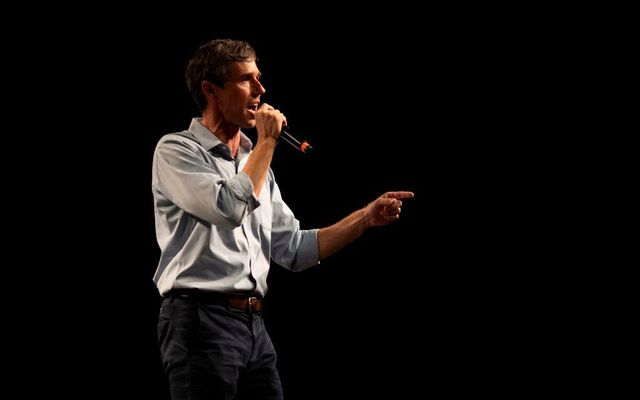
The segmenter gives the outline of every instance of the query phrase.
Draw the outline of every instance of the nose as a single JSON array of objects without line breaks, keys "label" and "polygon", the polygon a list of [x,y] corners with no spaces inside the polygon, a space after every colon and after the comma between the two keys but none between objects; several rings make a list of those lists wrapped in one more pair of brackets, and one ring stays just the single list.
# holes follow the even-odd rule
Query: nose
[{"label": "nose", "polygon": [[257,79],[253,81],[253,87],[254,97],[260,95],[264,94],[266,91],[266,90],[262,84]]}]

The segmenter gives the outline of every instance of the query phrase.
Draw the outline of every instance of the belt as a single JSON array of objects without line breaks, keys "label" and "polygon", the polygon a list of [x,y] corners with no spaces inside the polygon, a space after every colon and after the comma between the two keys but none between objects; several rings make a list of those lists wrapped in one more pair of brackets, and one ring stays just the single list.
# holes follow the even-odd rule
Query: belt
[{"label": "belt", "polygon": [[203,291],[196,289],[173,289],[168,293],[166,297],[175,297],[192,298],[204,302],[224,305],[233,308],[248,311],[254,313],[261,313],[263,308],[263,300],[261,296],[227,294],[217,292]]},{"label": "belt", "polygon": [[247,297],[237,296],[230,296],[228,300],[228,304],[230,307],[249,311],[253,313],[261,313],[263,306],[262,302],[262,298],[254,296]]}]

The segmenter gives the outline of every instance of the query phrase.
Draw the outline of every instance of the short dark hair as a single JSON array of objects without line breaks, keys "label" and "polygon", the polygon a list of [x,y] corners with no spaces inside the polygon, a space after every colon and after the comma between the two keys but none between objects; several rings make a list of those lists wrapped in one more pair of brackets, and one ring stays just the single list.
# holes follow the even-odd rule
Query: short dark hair
[{"label": "short dark hair", "polygon": [[248,42],[229,39],[216,39],[205,43],[198,48],[190,59],[186,68],[185,75],[186,82],[189,90],[200,110],[204,110],[206,106],[206,98],[202,90],[202,82],[206,80],[220,87],[222,87],[228,78],[228,67],[233,62],[257,61],[257,57],[255,51]]}]

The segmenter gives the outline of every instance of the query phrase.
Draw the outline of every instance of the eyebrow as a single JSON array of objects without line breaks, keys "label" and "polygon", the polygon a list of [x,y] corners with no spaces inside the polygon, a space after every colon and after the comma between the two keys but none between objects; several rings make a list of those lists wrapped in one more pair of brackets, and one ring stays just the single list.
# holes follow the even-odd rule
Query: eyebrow
[{"label": "eyebrow", "polygon": [[[241,75],[237,78],[240,79],[249,78],[253,79],[254,77],[254,74],[252,73],[246,73]],[[260,73],[258,73],[255,77],[257,79],[259,79],[260,78],[262,74]]]}]

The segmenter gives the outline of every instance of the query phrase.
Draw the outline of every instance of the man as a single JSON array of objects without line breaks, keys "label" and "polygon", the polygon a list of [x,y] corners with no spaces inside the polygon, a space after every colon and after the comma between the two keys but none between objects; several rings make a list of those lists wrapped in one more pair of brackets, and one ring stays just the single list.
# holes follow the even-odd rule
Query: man
[{"label": "man", "polygon": [[[283,113],[266,103],[259,103],[265,90],[261,83],[254,50],[247,42],[228,40],[213,40],[200,47],[191,58],[186,71],[187,84],[202,113],[201,118],[195,118],[187,131],[165,135],[158,143],[154,154],[152,184],[154,198],[157,239],[161,250],[161,256],[154,280],[164,299],[159,317],[158,334],[164,368],[168,375],[173,399],[282,399],[282,389],[276,366],[276,354],[261,317],[262,299],[267,290],[266,280],[271,259],[281,266],[297,271],[313,266],[359,237],[369,227],[385,225],[399,219],[403,199],[413,197],[412,192],[388,192],[333,225],[321,229],[301,230],[299,223],[283,200],[270,165],[279,136],[287,121]],[[256,127],[257,141],[255,147],[240,129]]]}]

